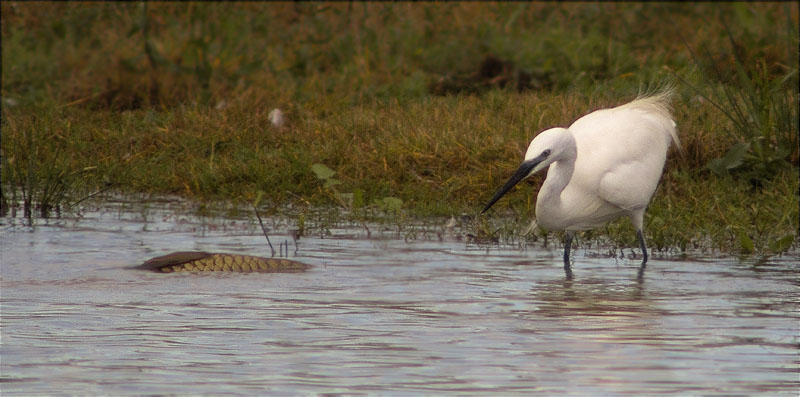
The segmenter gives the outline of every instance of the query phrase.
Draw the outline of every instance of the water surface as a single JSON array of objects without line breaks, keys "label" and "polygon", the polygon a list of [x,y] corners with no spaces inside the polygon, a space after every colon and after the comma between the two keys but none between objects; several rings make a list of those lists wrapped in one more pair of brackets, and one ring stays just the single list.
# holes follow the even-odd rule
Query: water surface
[{"label": "water surface", "polygon": [[271,239],[277,251],[279,242],[289,241],[289,257],[314,265],[308,272],[288,274],[157,274],[128,268],[153,257],[184,249],[270,256],[263,235],[250,219],[194,217],[186,204],[172,201],[147,205],[117,202],[83,210],[80,217],[38,221],[32,228],[16,218],[2,218],[1,283],[2,337],[0,370],[2,394],[257,394],[361,393],[366,394],[518,393],[569,394],[734,394],[797,395],[800,390],[798,253],[753,264],[732,258],[650,259],[644,282],[636,282],[636,260],[608,258],[586,249],[576,249],[573,280],[566,280],[560,264],[560,247],[490,248],[470,246],[455,233],[407,241],[373,225],[369,239],[363,229],[331,229],[332,235],[301,237],[296,251],[287,225],[273,225]]}]

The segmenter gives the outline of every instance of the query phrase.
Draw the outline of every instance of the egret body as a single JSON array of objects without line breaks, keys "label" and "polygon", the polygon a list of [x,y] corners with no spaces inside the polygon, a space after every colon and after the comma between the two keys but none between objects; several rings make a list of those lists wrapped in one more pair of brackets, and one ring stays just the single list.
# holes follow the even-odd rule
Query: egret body
[{"label": "egret body", "polygon": [[572,238],[575,231],[591,229],[623,216],[629,217],[636,230],[642,252],[641,277],[647,261],[647,251],[642,229],[644,212],[655,191],[663,169],[668,149],[673,142],[679,147],[679,141],[669,105],[672,92],[668,89],[654,95],[640,98],[615,108],[598,110],[581,117],[568,128],[554,128],[543,131],[531,141],[521,165],[505,184],[496,193],[482,211],[486,211],[520,181],[539,171],[547,169],[547,176],[539,191],[535,207],[537,224],[545,229],[566,231],[564,263],[567,276],[571,277],[569,257]]}]

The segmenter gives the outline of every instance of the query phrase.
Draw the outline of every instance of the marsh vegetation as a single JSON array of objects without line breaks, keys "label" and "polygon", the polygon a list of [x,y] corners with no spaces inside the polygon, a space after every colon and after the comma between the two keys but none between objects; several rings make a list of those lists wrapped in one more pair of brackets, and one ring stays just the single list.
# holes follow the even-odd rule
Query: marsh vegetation
[{"label": "marsh vegetation", "polygon": [[[218,200],[251,203],[262,193],[261,207],[271,216],[290,205],[299,224],[326,207],[331,220],[406,222],[415,217],[454,217],[468,223],[473,235],[504,240],[547,238],[543,232],[521,235],[533,213],[538,177],[521,186],[527,193],[510,196],[492,219],[472,217],[515,168],[532,137],[544,128],[567,125],[590,110],[618,105],[671,82],[679,92],[673,107],[685,154],[672,153],[645,221],[649,245],[658,250],[705,247],[729,253],[771,255],[798,245],[798,3],[658,4],[451,3],[446,4],[376,3],[188,3],[2,3],[2,208],[25,204],[31,214],[49,215],[101,190],[176,194],[202,202]],[[584,244],[602,239],[613,245],[635,246],[634,234],[626,220],[581,236]],[[277,107],[284,115],[283,124],[270,121],[270,112]]]}]

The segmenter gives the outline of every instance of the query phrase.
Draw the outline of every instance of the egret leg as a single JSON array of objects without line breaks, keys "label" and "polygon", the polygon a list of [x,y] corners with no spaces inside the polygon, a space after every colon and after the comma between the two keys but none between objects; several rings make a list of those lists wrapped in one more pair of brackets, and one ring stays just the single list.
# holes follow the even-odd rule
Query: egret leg
[{"label": "egret leg", "polygon": [[637,233],[643,258],[642,263],[643,267],[646,263],[648,259],[648,255],[645,242],[642,231],[640,229]]},{"label": "egret leg", "polygon": [[565,247],[563,259],[564,261],[564,268],[566,275],[567,279],[572,279],[572,273],[570,263],[570,253],[571,245],[573,238],[573,232],[567,232],[565,238]]},{"label": "egret leg", "polygon": [[638,277],[639,281],[642,281],[644,274],[648,257],[645,240],[644,239],[642,230],[638,230],[637,233],[639,241],[643,259],[638,273]]}]

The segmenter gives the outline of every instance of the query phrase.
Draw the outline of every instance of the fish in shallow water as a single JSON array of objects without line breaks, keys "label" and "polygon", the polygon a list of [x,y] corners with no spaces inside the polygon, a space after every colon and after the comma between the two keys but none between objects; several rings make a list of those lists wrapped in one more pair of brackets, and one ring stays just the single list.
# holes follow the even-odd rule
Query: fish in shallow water
[{"label": "fish in shallow water", "polygon": [[220,253],[211,253],[199,251],[187,251],[183,252],[177,252],[148,260],[136,268],[166,273],[179,272],[225,271],[232,272],[303,272],[311,266],[301,262],[282,258],[267,258],[255,256]]}]

